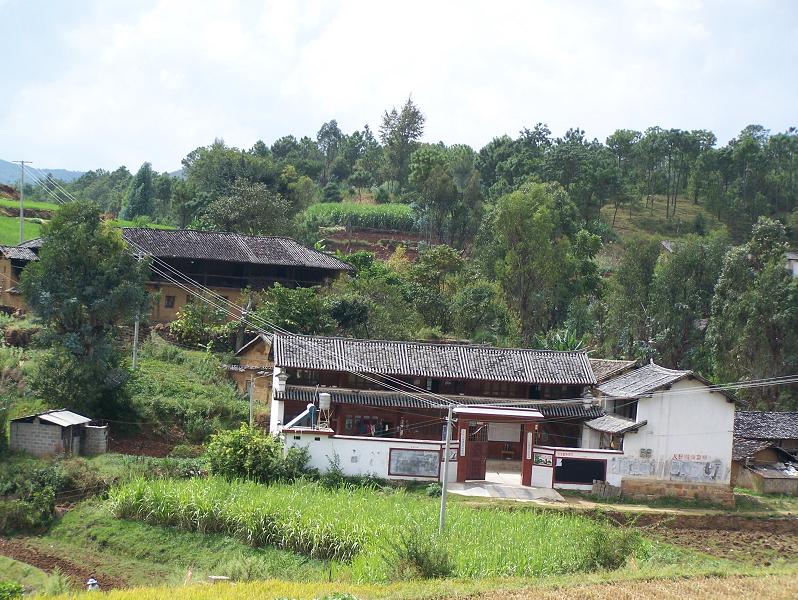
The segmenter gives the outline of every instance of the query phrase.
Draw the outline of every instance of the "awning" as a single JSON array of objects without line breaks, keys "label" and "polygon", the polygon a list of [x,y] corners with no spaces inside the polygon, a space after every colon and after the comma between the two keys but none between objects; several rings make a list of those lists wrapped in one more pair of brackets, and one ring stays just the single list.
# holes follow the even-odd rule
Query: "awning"
[{"label": "awning", "polygon": [[648,422],[645,420],[638,422],[612,415],[604,415],[604,416],[585,422],[586,426],[596,431],[613,434],[619,434],[631,431],[636,431]]},{"label": "awning", "polygon": [[475,406],[457,406],[452,410],[455,415],[487,420],[492,421],[530,421],[543,419],[544,417],[542,413],[536,410],[520,408],[481,406]]}]

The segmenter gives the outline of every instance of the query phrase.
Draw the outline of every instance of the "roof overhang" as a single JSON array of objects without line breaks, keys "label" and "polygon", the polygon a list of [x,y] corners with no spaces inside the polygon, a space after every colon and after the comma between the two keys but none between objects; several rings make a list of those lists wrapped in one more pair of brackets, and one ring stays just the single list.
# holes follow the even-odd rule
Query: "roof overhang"
[{"label": "roof overhang", "polygon": [[76,425],[81,425],[90,423],[92,419],[64,409],[60,410],[54,410],[18,418],[12,420],[15,421],[30,421],[38,417],[42,421],[65,427]]},{"label": "roof overhang", "polygon": [[646,420],[637,422],[611,415],[604,415],[604,416],[585,422],[585,426],[602,433],[616,434],[620,434],[632,431],[636,431],[648,423]]},{"label": "roof overhang", "polygon": [[481,405],[457,406],[452,409],[455,415],[496,422],[531,421],[541,420],[545,417],[540,411],[530,409],[507,407],[497,407]]}]

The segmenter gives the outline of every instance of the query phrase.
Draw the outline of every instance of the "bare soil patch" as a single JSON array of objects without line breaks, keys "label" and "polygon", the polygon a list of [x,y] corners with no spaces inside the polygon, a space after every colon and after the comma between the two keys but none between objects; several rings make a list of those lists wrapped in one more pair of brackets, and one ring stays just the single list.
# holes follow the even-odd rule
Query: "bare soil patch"
[{"label": "bare soil patch", "polygon": [[78,564],[59,556],[38,550],[29,546],[19,539],[8,539],[0,538],[0,554],[21,562],[29,564],[48,573],[53,573],[56,568],[63,574],[73,580],[78,586],[82,586],[89,578],[93,577],[99,581],[103,589],[112,589],[126,587],[126,582],[119,578],[108,575],[97,569],[96,565],[83,563]]},{"label": "bare soil patch", "polygon": [[798,557],[798,534],[779,534],[751,531],[705,530],[698,532],[694,529],[662,528],[649,533],[656,539],[669,543],[690,548],[713,556],[759,566],[769,566],[775,562],[786,560],[793,561]]}]

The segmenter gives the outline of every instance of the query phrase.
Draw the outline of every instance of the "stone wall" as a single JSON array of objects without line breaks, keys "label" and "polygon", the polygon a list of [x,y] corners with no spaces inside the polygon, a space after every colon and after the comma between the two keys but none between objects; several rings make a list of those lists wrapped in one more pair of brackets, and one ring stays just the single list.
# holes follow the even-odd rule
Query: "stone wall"
[{"label": "stone wall", "polygon": [[88,456],[103,454],[107,452],[108,438],[108,426],[93,426],[87,425],[84,429],[84,434],[82,454]]},{"label": "stone wall", "polygon": [[670,497],[688,500],[700,500],[727,507],[734,507],[734,499],[731,486],[726,484],[696,483],[683,482],[636,478],[624,478],[621,483],[622,495],[626,498],[645,500],[651,500],[663,497]]},{"label": "stone wall", "polygon": [[11,422],[10,433],[10,449],[14,451],[21,451],[37,456],[43,456],[61,453],[65,451],[62,440],[62,428],[58,426],[45,424],[37,419],[30,423],[18,422]]}]

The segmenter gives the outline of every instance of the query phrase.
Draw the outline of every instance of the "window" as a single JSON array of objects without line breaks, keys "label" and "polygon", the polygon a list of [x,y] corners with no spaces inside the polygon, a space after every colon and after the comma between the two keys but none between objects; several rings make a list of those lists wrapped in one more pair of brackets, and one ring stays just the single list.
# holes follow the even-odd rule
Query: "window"
[{"label": "window", "polygon": [[187,294],[186,297],[186,304],[189,304],[193,302],[193,296],[192,298],[191,294]]},{"label": "window", "polygon": [[174,308],[175,304],[176,297],[171,295],[166,295],[165,298],[165,305],[164,303],[165,308]]}]

